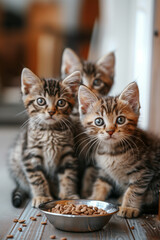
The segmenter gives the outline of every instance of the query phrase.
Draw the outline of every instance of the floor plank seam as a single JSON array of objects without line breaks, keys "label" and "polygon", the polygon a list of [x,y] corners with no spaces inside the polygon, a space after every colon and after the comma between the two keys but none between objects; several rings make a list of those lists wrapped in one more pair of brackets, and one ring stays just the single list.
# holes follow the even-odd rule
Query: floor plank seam
[{"label": "floor plank seam", "polygon": [[[21,219],[20,218],[23,214],[29,203],[29,202],[28,200],[22,211],[17,219]],[[12,235],[12,233],[15,227],[16,227],[16,223],[15,223],[9,233],[7,233],[5,239],[7,238],[7,235]]]},{"label": "floor plank seam", "polygon": [[135,239],[134,234],[130,227],[130,225],[128,219],[125,219],[126,222],[129,230],[134,240],[136,240],[136,237]]}]

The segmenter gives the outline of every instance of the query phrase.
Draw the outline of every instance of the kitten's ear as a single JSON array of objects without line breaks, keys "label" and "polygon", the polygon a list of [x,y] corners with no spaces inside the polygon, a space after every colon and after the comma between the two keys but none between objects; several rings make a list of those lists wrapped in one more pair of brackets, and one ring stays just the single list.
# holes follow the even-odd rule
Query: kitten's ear
[{"label": "kitten's ear", "polygon": [[62,58],[61,72],[62,78],[71,73],[75,71],[81,71],[82,69],[82,64],[79,57],[78,57],[74,51],[69,48],[66,48],[63,53]]},{"label": "kitten's ear", "polygon": [[121,94],[120,93],[119,99],[123,100],[129,103],[131,107],[136,114],[139,114],[140,105],[139,100],[139,91],[138,86],[136,82],[133,82],[131,83],[125,88]]},{"label": "kitten's ear", "polygon": [[114,77],[115,69],[115,56],[114,52],[112,52],[102,57],[97,61],[96,66],[97,64],[99,68],[100,67],[103,72],[107,74],[111,77]]},{"label": "kitten's ear", "polygon": [[25,67],[22,71],[21,78],[21,90],[24,95],[28,94],[35,89],[37,85],[40,85],[41,81],[30,69],[26,68]]},{"label": "kitten's ear", "polygon": [[97,102],[98,100],[97,96],[87,87],[83,85],[82,84],[79,88],[78,95],[79,107],[79,111],[81,115],[86,114],[89,110],[92,107],[93,103]]},{"label": "kitten's ear", "polygon": [[62,84],[68,87],[70,87],[71,91],[74,93],[76,93],[78,90],[81,80],[81,73],[78,71],[76,71],[74,72],[67,77],[62,81]]}]

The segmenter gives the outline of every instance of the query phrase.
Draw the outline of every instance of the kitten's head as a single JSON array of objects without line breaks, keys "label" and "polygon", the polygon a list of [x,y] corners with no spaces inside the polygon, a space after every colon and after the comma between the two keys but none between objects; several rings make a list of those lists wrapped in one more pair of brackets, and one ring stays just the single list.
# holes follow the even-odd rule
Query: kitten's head
[{"label": "kitten's head", "polygon": [[26,68],[24,68],[22,72],[21,79],[21,83],[22,99],[30,117],[34,117],[38,123],[44,124],[51,125],[57,124],[59,122],[63,123],[63,119],[68,118],[69,114],[70,114],[75,103],[75,94],[78,90],[79,85],[81,77],[80,72],[76,71],[67,77],[61,82],[55,79],[41,79],[34,74],[33,72]]},{"label": "kitten's head", "polygon": [[92,63],[88,61],[81,61],[74,51],[68,48],[67,47],[64,51],[62,58],[62,62],[61,73],[63,77],[73,72],[74,71],[80,71],[82,75],[82,83],[92,90],[97,96],[105,96],[110,90],[113,84],[114,75],[115,69],[115,56],[113,52],[109,54],[104,56],[94,63]]},{"label": "kitten's head", "polygon": [[139,100],[139,92],[137,84],[134,82],[129,84],[120,95],[116,97],[98,98],[91,90],[84,86],[80,86],[78,94],[79,105],[79,109],[81,122],[84,127],[89,135],[97,138],[101,141],[103,141],[108,144],[112,144],[117,143],[126,139],[130,137],[134,132],[136,128],[139,116],[139,111],[140,107]]}]

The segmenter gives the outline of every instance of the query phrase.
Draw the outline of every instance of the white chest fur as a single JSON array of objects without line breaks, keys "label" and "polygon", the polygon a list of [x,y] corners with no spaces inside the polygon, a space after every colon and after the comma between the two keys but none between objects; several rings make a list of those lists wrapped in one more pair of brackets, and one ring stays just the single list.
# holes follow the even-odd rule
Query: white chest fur
[{"label": "white chest fur", "polygon": [[106,176],[108,175],[119,185],[123,186],[127,185],[129,180],[127,174],[125,173],[127,173],[129,169],[128,158],[130,158],[131,157],[129,153],[127,151],[126,153],[117,155],[113,155],[105,154],[102,155],[96,154],[96,161],[98,165],[103,171],[103,172]]}]

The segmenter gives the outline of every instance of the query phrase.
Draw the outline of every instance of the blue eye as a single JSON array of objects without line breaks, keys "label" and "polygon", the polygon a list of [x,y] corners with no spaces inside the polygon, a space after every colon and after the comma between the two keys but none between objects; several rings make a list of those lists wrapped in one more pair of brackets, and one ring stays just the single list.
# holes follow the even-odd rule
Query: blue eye
[{"label": "blue eye", "polygon": [[116,121],[117,124],[121,125],[125,123],[126,119],[124,116],[119,116]]},{"label": "blue eye", "polygon": [[97,86],[97,87],[101,85],[102,82],[101,79],[95,79],[93,82],[93,86]]},{"label": "blue eye", "polygon": [[57,101],[57,106],[62,107],[64,107],[66,105],[66,101],[63,99],[61,99]]},{"label": "blue eye", "polygon": [[45,105],[46,103],[45,99],[43,98],[38,98],[37,100],[37,104],[41,106]]},{"label": "blue eye", "polygon": [[95,125],[100,126],[102,126],[104,124],[104,120],[101,118],[96,118],[95,121]]}]

